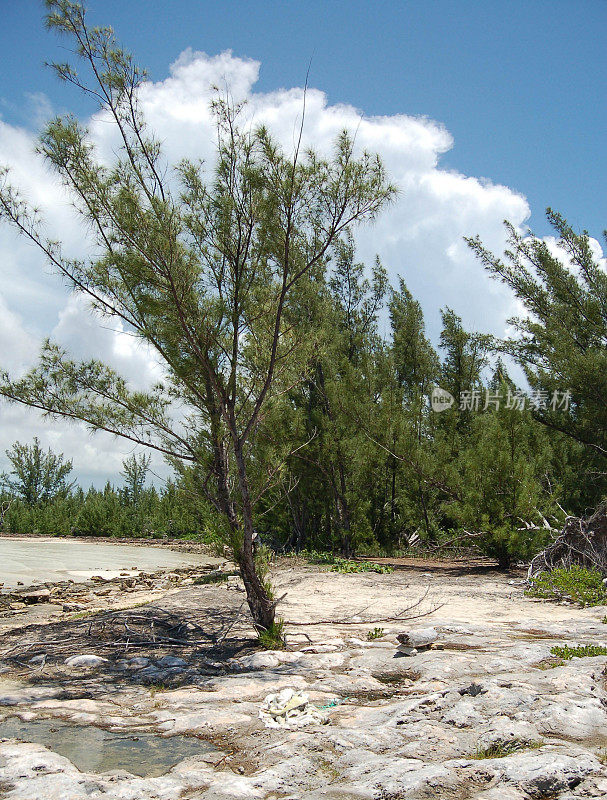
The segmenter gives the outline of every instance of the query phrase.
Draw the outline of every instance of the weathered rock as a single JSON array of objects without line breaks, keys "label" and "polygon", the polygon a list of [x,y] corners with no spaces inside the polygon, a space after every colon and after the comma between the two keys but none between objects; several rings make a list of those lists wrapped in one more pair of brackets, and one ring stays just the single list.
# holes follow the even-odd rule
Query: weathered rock
[{"label": "weathered rock", "polygon": [[396,635],[401,645],[407,648],[413,648],[417,649],[426,648],[437,642],[439,636],[436,628],[424,628],[426,629],[413,630]]},{"label": "weathered rock", "polygon": [[418,650],[419,649],[402,644],[397,648],[398,654],[404,656],[412,657],[418,654]]},{"label": "weathered rock", "polygon": [[72,656],[65,659],[65,664],[69,667],[75,668],[86,667],[97,667],[108,661],[108,659],[94,654],[82,654],[80,655]]},{"label": "weathered rock", "polygon": [[27,592],[20,593],[20,597],[25,603],[30,604],[45,603],[50,599],[51,593],[49,589],[45,588],[41,588]]},{"label": "weathered rock", "polygon": [[163,668],[180,667],[188,667],[187,661],[182,658],[170,656],[167,655],[161,658],[156,662],[158,666]]},{"label": "weathered rock", "polygon": [[130,659],[129,658],[128,663],[129,667],[133,669],[141,669],[148,666],[150,662],[148,658],[144,657],[134,657]]}]

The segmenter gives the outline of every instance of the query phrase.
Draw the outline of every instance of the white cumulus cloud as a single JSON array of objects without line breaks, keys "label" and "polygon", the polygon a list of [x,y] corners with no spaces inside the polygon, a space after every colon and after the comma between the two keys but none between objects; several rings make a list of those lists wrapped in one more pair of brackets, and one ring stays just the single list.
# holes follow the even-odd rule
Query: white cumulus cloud
[{"label": "white cumulus cloud", "polygon": [[[345,128],[356,134],[356,147],[381,154],[392,181],[399,187],[398,197],[373,226],[362,226],[356,233],[360,257],[370,263],[378,253],[394,282],[400,274],[424,308],[431,336],[436,340],[440,328],[439,308],[450,305],[468,326],[501,335],[515,306],[508,292],[486,275],[463,241],[463,237],[479,234],[488,247],[500,253],[505,245],[503,219],[522,227],[530,214],[526,200],[514,189],[441,168],[440,157],[455,145],[450,134],[440,122],[404,114],[368,117],[350,105],[330,105],[323,92],[311,87],[305,97],[304,145],[328,153],[338,133]],[[115,323],[111,330],[90,312],[82,298],[70,295],[33,247],[4,227],[0,227],[0,366],[18,370],[33,362],[40,338],[51,335],[79,357],[103,357],[140,387],[157,380],[161,370],[151,354]],[[265,123],[288,151],[292,151],[298,136],[304,100],[302,87],[266,92],[255,91],[260,63],[232,56],[229,51],[216,56],[187,50],[171,65],[167,79],[141,87],[141,105],[150,126],[162,143],[169,164],[186,157],[206,160],[211,172],[214,152],[214,122],[208,106],[216,88],[229,92],[235,101],[247,101],[245,113],[251,125]],[[63,240],[68,255],[84,257],[91,247],[63,189],[34,152],[35,135],[0,121],[0,163],[12,165],[15,182],[46,217],[52,237]],[[34,413],[2,403],[0,407],[0,453],[16,439],[28,441],[34,434],[73,458],[80,473],[98,483],[108,477],[115,479],[123,456],[132,448],[101,434],[90,439],[81,428],[41,420]],[[85,121],[103,159],[112,159],[117,143],[116,134],[102,112]],[[37,109],[47,109],[45,98],[36,97]]]}]

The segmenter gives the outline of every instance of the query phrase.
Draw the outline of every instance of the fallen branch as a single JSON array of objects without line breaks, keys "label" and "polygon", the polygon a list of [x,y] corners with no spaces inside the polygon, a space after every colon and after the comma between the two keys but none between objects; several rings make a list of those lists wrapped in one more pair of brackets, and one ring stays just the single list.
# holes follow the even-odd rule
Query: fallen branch
[{"label": "fallen branch", "polygon": [[412,611],[420,606],[428,596],[429,587],[417,601],[394,616],[381,617],[369,619],[360,619],[360,614],[367,610],[368,606],[347,618],[340,620],[333,619],[301,622],[289,621],[285,621],[286,625],[298,627],[321,625],[355,625],[372,624],[380,622],[398,622],[421,618],[428,616],[436,611],[445,605],[445,603],[440,603],[429,610],[415,615],[407,615]]},{"label": "fallen branch", "polygon": [[542,573],[558,568],[569,569],[573,564],[599,571],[602,575],[607,575],[607,504],[602,504],[587,520],[571,516],[566,519],[563,529],[553,542],[549,545],[531,561],[528,572],[528,579],[530,583]]}]

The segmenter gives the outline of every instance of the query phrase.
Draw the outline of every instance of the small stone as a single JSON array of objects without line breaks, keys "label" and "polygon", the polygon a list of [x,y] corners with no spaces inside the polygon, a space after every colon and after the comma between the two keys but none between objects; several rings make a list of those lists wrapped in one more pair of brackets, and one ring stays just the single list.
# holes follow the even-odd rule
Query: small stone
[{"label": "small stone", "polygon": [[83,655],[72,656],[67,658],[64,663],[70,667],[96,667],[108,661],[108,659],[92,654],[81,654]]},{"label": "small stone", "polygon": [[128,664],[129,668],[136,669],[141,669],[147,667],[151,661],[147,658],[143,657],[135,657],[128,660]]},{"label": "small stone", "polygon": [[459,694],[463,696],[468,695],[474,697],[485,693],[488,691],[481,684],[472,683],[467,687],[459,690]]},{"label": "small stone", "polygon": [[413,647],[409,647],[405,645],[399,645],[397,655],[405,656],[409,657],[414,656],[418,654],[418,650]]},{"label": "small stone", "polygon": [[177,667],[184,667],[188,666],[187,662],[183,659],[178,657],[168,656],[164,656],[157,661],[157,665],[164,668]]},{"label": "small stone", "polygon": [[307,646],[301,649],[301,652],[306,653],[318,654],[319,653],[334,652],[338,650],[338,648],[336,645],[328,644],[316,644]]},{"label": "small stone", "polygon": [[67,613],[76,612],[85,609],[85,605],[81,603],[64,603],[62,606],[62,610]]},{"label": "small stone", "polygon": [[50,590],[45,588],[46,589],[40,589],[21,594],[23,601],[28,604],[34,604],[46,602],[50,599]]},{"label": "small stone", "polygon": [[406,647],[411,648],[420,648],[429,647],[437,641],[438,637],[438,632],[434,627],[406,632],[398,635],[397,638],[400,643]]},{"label": "small stone", "polygon": [[247,669],[271,669],[277,667],[279,664],[279,660],[276,655],[270,652],[260,652],[245,657],[239,660],[240,664]]}]

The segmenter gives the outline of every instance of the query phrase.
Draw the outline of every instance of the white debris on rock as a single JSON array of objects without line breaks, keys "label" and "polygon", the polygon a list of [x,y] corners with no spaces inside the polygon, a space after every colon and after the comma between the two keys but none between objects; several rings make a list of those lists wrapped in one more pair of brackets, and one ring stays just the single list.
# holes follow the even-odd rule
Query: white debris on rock
[{"label": "white debris on rock", "polygon": [[328,720],[328,713],[310,703],[308,695],[291,688],[285,688],[279,692],[267,695],[259,712],[259,717],[266,727],[277,728],[290,728],[301,727],[311,724],[325,724]]}]

